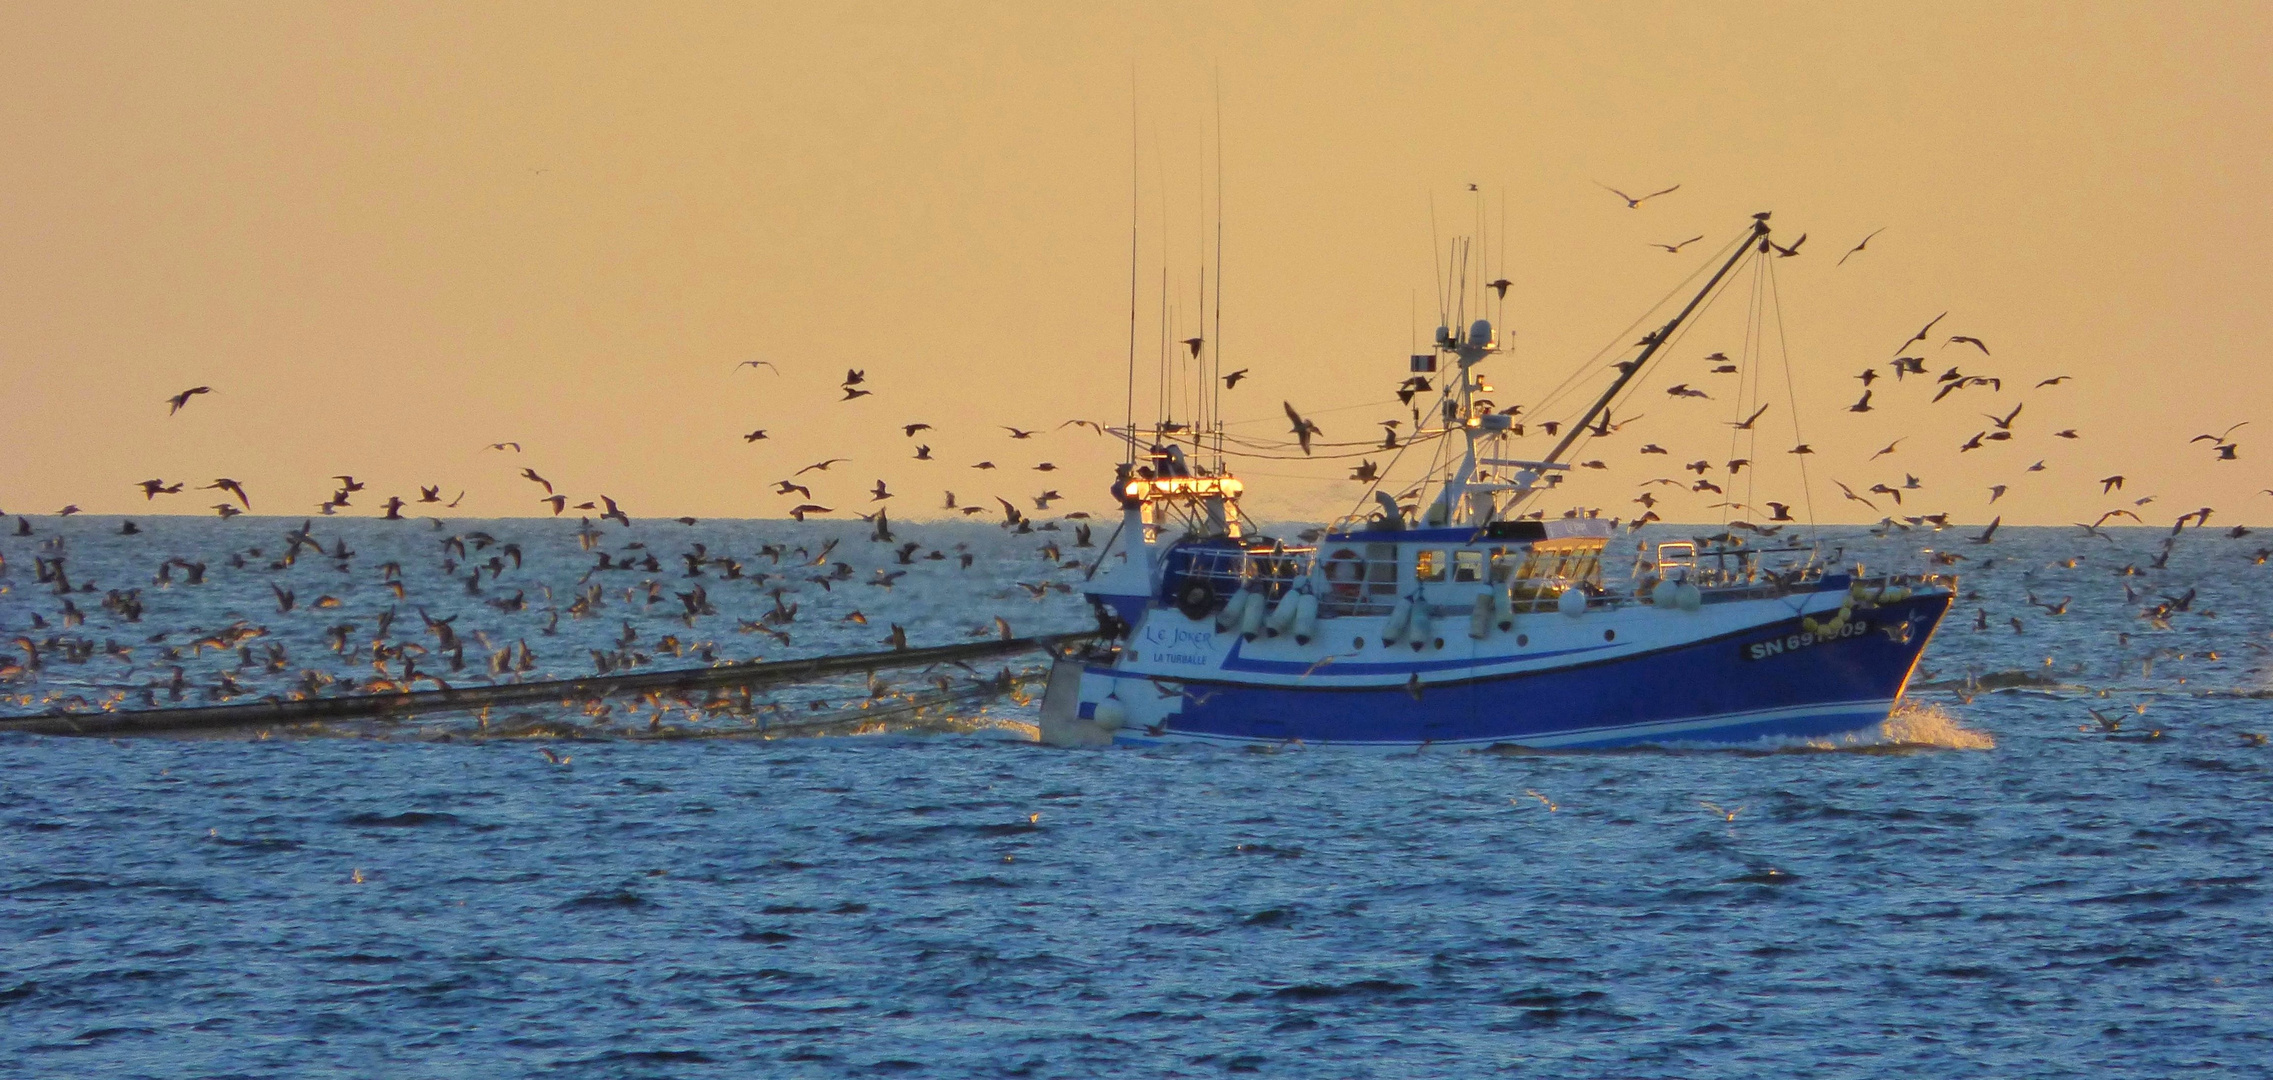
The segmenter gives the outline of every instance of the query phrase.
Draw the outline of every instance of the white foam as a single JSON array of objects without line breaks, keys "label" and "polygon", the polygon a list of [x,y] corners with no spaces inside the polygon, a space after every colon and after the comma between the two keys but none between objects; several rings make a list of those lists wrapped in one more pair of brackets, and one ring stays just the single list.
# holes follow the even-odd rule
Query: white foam
[{"label": "white foam", "polygon": [[1875,729],[1858,734],[1858,740],[1850,745],[1877,745],[1893,747],[1922,747],[1948,749],[1987,750],[1996,748],[1992,735],[1962,726],[1957,718],[1940,705],[1906,699],[1899,703],[1886,720]]}]

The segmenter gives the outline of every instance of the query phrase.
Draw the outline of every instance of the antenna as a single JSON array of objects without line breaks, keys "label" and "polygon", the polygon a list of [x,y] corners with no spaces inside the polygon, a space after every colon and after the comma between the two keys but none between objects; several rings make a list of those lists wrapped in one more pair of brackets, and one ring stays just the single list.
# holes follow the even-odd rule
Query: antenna
[{"label": "antenna", "polygon": [[1169,353],[1169,295],[1170,275],[1166,260],[1166,209],[1163,205],[1163,264],[1161,271],[1159,314],[1159,350],[1158,355],[1160,395],[1158,406],[1159,420],[1156,425],[1155,442],[1163,441],[1169,425],[1174,423],[1172,411],[1173,407],[1172,358]]},{"label": "antenna", "polygon": [[[1488,316],[1490,312],[1489,306],[1484,302],[1480,283],[1485,280],[1490,264],[1490,240],[1488,216],[1485,211],[1482,195],[1479,189],[1475,191],[1477,198],[1471,202],[1481,249],[1476,265],[1477,271],[1475,281],[1480,284],[1476,295],[1479,305],[1479,312]],[[1477,188],[1477,184],[1470,187]]]},{"label": "antenna", "polygon": [[[1500,220],[1501,238],[1498,252],[1499,264],[1494,268],[1493,277],[1498,280],[1506,280],[1505,266],[1507,246],[1506,188],[1503,183],[1501,194]],[[1505,311],[1505,290],[1499,292],[1495,323],[1504,325],[1506,320]],[[1503,335],[1511,350],[1513,345],[1513,335],[1512,332]]]},{"label": "antenna", "polygon": [[1433,190],[1428,198],[1431,229],[1431,261],[1436,274],[1437,290],[1437,298],[1440,326],[1445,320],[1444,268],[1438,261],[1439,238],[1433,194]]},{"label": "antenna", "polygon": [[1467,299],[1469,255],[1472,245],[1472,239],[1464,238],[1458,243],[1458,269],[1456,274],[1458,305],[1456,321],[1463,326],[1467,321],[1467,312],[1465,306]]},{"label": "antenna", "polygon": [[1223,276],[1223,251],[1224,183],[1222,101],[1220,70],[1219,65],[1214,74],[1216,117],[1216,289],[1213,324],[1211,331],[1213,367],[1209,374],[1209,390],[1218,407],[1214,411],[1213,436],[1213,470],[1220,475],[1224,470],[1223,457],[1224,427],[1220,405],[1221,385],[1221,327]]},{"label": "antenna", "polygon": [[1173,423],[1172,404],[1172,360],[1168,352],[1169,269],[1170,261],[1169,247],[1170,219],[1167,181],[1165,171],[1165,153],[1157,128],[1155,134],[1155,163],[1158,174],[1158,190],[1161,196],[1161,212],[1162,262],[1159,301],[1159,341],[1157,378],[1158,396],[1156,414],[1155,443],[1163,441],[1169,424]]},{"label": "antenna", "polygon": [[1196,462],[1213,425],[1214,399],[1208,392],[1207,322],[1208,308],[1207,277],[1207,244],[1208,204],[1206,194],[1206,133],[1203,121],[1198,148],[1196,181],[1199,210],[1196,221],[1197,294],[1192,336],[1202,339],[1200,347],[1192,350],[1189,358],[1193,412],[1192,441]]},{"label": "antenna", "polygon": [[1138,305],[1138,279],[1140,195],[1140,139],[1136,71],[1132,61],[1131,76],[1132,202],[1130,261],[1130,299],[1128,334],[1127,387],[1124,428],[1125,438],[1128,444],[1125,462],[1133,472],[1136,456],[1136,438],[1134,434],[1134,399],[1136,340]]}]

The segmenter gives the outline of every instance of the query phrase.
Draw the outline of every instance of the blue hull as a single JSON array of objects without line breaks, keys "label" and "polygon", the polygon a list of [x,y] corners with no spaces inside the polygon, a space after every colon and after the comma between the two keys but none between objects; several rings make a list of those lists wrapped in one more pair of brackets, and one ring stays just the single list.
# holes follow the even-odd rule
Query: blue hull
[{"label": "blue hull", "polygon": [[[1116,741],[1140,745],[1159,741],[1286,742],[1398,746],[1508,743],[1544,747],[1604,747],[1695,742],[1738,743],[1768,738],[1817,738],[1864,730],[1885,720],[1952,597],[1940,592],[1875,608],[1859,632],[1822,641],[1804,631],[1797,618],[1646,653],[1543,670],[1461,680],[1431,681],[1420,687],[1312,687],[1191,680],[1170,684],[1182,690],[1181,712],[1154,726],[1123,729]],[[1130,679],[1129,674],[1094,668],[1091,674]]]}]

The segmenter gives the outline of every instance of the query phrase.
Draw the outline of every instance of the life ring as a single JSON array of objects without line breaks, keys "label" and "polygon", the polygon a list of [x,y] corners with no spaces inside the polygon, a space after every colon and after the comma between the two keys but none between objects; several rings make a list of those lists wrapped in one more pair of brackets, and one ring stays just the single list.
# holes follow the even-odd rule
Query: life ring
[{"label": "life ring", "polygon": [[1323,574],[1330,595],[1338,601],[1355,602],[1360,595],[1365,571],[1364,562],[1357,552],[1344,547],[1335,551],[1323,562]]},{"label": "life ring", "polygon": [[1180,612],[1190,619],[1197,621],[1205,618],[1213,612],[1216,606],[1216,597],[1213,589],[1206,581],[1192,580],[1180,587],[1175,602]]}]

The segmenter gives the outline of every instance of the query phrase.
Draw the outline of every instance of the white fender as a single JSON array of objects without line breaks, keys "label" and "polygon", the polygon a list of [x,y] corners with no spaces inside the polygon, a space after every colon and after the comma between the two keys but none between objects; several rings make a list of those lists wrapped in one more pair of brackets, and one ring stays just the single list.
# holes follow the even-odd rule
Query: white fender
[{"label": "white fender", "polygon": [[1292,630],[1299,608],[1299,594],[1291,592],[1281,597],[1277,604],[1270,612],[1265,623],[1266,635],[1274,637],[1286,634]]},{"label": "white fender", "polygon": [[1093,720],[1100,727],[1109,732],[1116,731],[1125,726],[1128,719],[1128,712],[1124,703],[1115,695],[1109,695],[1098,703],[1093,711]]},{"label": "white fender", "polygon": [[1701,591],[1696,585],[1684,583],[1676,589],[1675,606],[1686,612],[1694,612],[1700,610],[1702,601]]},{"label": "white fender", "polygon": [[1385,645],[1394,643],[1405,635],[1409,627],[1413,611],[1413,603],[1409,600],[1399,600],[1386,619],[1381,634],[1381,640]]},{"label": "white fender", "polygon": [[1306,645],[1319,636],[1318,601],[1316,595],[1309,593],[1300,594],[1293,627],[1293,634],[1298,644]]},{"label": "white fender", "polygon": [[1469,631],[1471,638],[1481,640],[1487,638],[1492,631],[1494,619],[1494,607],[1492,597],[1487,594],[1477,596],[1473,608],[1470,620]]},{"label": "white fender", "polygon": [[1650,596],[1652,604],[1662,609],[1672,609],[1678,607],[1680,584],[1670,580],[1661,580],[1651,590]]},{"label": "white fender", "polygon": [[1236,593],[1215,616],[1215,623],[1218,631],[1227,631],[1239,624],[1245,608],[1251,601],[1255,594],[1249,591],[1243,590]]},{"label": "white fender", "polygon": [[1261,633],[1268,611],[1268,602],[1261,594],[1253,594],[1244,607],[1238,627],[1240,635],[1248,641],[1254,640]]},{"label": "white fender", "polygon": [[1587,597],[1583,589],[1574,585],[1564,590],[1558,598],[1557,609],[1564,615],[1574,617],[1582,616],[1587,610]]},{"label": "white fender", "polygon": [[1495,621],[1498,628],[1503,632],[1513,628],[1515,616],[1511,593],[1505,589],[1499,589],[1493,595]]},{"label": "white fender", "polygon": [[1413,605],[1412,613],[1407,630],[1406,638],[1416,652],[1426,648],[1433,636],[1433,625],[1428,603],[1423,599],[1416,599]]}]

